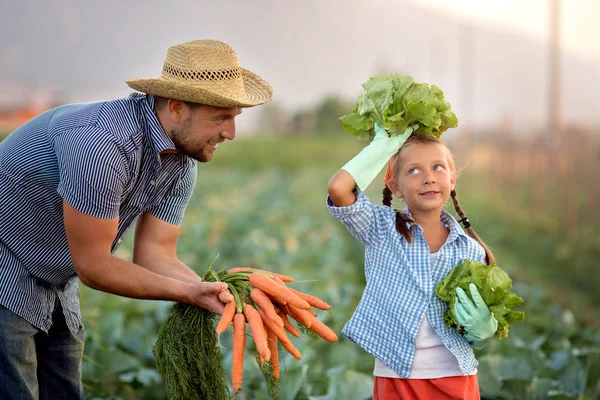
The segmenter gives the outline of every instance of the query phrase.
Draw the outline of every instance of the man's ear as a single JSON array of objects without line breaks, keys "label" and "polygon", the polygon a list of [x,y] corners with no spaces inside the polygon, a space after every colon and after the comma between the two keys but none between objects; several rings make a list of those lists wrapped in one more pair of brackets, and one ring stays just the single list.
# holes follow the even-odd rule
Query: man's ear
[{"label": "man's ear", "polygon": [[183,119],[182,114],[184,107],[184,102],[180,100],[172,99],[168,99],[167,106],[168,113],[173,123],[177,124],[181,123],[182,119]]}]

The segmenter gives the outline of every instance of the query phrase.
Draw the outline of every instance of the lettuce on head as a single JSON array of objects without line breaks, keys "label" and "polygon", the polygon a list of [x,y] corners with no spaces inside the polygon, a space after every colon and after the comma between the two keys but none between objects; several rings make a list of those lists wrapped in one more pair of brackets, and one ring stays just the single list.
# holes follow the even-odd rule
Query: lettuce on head
[{"label": "lettuce on head", "polygon": [[454,312],[454,305],[457,297],[456,288],[461,287],[472,300],[468,287],[470,283],[474,283],[486,304],[498,322],[498,329],[494,335],[500,339],[508,337],[510,326],[516,322],[522,322],[524,318],[524,312],[510,310],[523,303],[523,299],[510,290],[513,282],[506,272],[494,264],[488,265],[478,262],[469,260],[465,260],[453,269],[436,287],[434,291],[439,298],[450,305],[444,316],[444,321],[446,326],[455,328],[460,331],[462,330],[457,321]]},{"label": "lettuce on head", "polygon": [[396,74],[372,77],[363,85],[364,90],[358,98],[356,107],[350,114],[340,117],[340,122],[346,131],[362,140],[372,139],[375,135],[374,124],[376,123],[388,131],[391,137],[402,134],[411,125],[418,124],[419,128],[413,133],[430,135],[438,137],[446,130],[458,126],[458,120],[448,103],[444,99],[444,95],[441,89],[436,86],[425,83],[416,83],[411,76]]}]

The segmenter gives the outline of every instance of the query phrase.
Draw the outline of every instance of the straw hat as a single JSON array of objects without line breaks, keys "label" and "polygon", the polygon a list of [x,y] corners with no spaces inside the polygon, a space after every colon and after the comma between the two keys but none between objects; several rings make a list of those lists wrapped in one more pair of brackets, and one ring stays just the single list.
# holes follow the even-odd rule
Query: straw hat
[{"label": "straw hat", "polygon": [[257,75],[240,67],[237,55],[232,47],[223,42],[215,40],[196,40],[172,46],[168,49],[160,78],[142,79],[129,79],[125,82],[132,88],[141,92],[168,98],[222,107],[250,107],[262,104],[271,100],[274,91],[269,84]]}]

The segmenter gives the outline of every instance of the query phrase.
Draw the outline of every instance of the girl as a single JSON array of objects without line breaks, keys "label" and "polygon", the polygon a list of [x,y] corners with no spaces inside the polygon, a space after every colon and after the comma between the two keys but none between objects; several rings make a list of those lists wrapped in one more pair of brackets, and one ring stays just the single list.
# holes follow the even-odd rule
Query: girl
[{"label": "girl", "polygon": [[[477,363],[471,347],[482,348],[497,329],[497,322],[481,298],[475,286],[470,287],[473,303],[462,289],[457,289],[458,302],[455,311],[458,321],[469,333],[464,336],[444,325],[443,316],[448,306],[434,294],[434,288],[452,268],[465,259],[494,263],[493,255],[472,229],[458,202],[455,189],[455,165],[449,149],[444,142],[432,136],[413,134],[411,127],[402,135],[390,138],[385,130],[375,124],[375,139],[332,177],[328,186],[328,206],[331,214],[340,220],[352,234],[365,245],[365,264],[366,286],[358,307],[343,329],[345,335],[375,357],[373,400],[408,399],[480,399],[476,371]],[[359,189],[364,190],[387,162],[388,166],[383,193],[383,206],[373,205]],[[443,207],[450,196],[468,234]],[[391,208],[392,195],[406,202],[407,208],[401,212]]]}]

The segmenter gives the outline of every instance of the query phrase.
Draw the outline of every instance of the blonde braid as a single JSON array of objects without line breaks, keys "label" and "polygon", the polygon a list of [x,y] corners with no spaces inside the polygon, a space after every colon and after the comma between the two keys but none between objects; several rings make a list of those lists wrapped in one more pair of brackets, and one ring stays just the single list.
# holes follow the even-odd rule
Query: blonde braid
[{"label": "blonde braid", "polygon": [[[407,223],[411,224],[415,222],[406,215],[395,208],[396,216],[395,223],[397,232],[403,236],[409,244],[412,243],[412,236],[408,227]],[[386,206],[391,207],[393,197],[390,189],[386,185],[382,191],[383,198],[381,203]]]},{"label": "blonde braid", "polygon": [[471,226],[469,221],[460,205],[459,206],[456,190],[452,190],[451,193],[452,200],[456,211],[460,218],[459,222],[463,223],[465,230],[469,236],[475,240],[484,248],[486,255],[486,260],[488,265],[493,264],[496,262],[495,258],[489,248],[477,234]]}]

